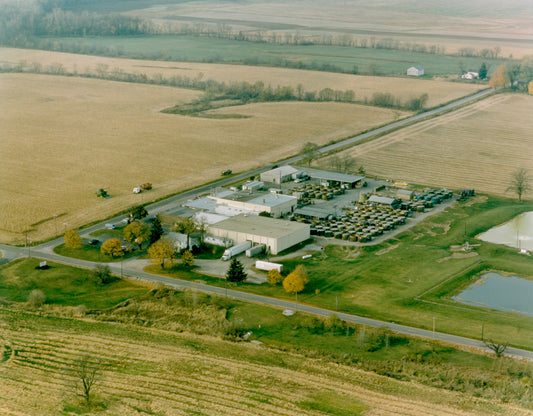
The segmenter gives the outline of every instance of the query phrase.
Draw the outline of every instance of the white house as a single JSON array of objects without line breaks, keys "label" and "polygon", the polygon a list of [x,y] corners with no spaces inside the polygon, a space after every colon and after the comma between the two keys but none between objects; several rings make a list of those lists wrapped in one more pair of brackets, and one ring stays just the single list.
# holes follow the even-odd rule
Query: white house
[{"label": "white house", "polygon": [[424,69],[420,66],[414,66],[407,69],[407,75],[410,76],[423,76],[424,74]]},{"label": "white house", "polygon": [[469,79],[467,80],[477,79],[479,78],[479,74],[475,72],[467,72],[460,77],[463,79]]}]

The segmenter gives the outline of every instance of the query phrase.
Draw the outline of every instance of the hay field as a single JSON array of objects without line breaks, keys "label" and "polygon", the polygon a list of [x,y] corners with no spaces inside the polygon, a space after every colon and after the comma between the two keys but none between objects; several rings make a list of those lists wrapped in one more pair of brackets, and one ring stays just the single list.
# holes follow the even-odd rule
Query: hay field
[{"label": "hay field", "polygon": [[425,80],[409,78],[366,76],[281,68],[273,68],[238,65],[212,64],[181,62],[149,61],[128,59],[110,58],[47,51],[0,48],[0,63],[17,64],[22,61],[31,64],[35,62],[41,63],[44,67],[59,63],[69,72],[76,71],[80,73],[89,72],[95,73],[102,68],[112,72],[115,68],[121,69],[127,73],[145,74],[149,76],[160,74],[166,77],[178,75],[206,80],[210,79],[227,82],[239,82],[246,81],[252,83],[261,81],[274,87],[278,85],[284,86],[289,85],[295,87],[300,83],[308,92],[329,88],[336,90],[354,90],[357,101],[372,97],[375,92],[389,92],[403,100],[426,93],[430,96],[426,106],[432,107],[475,92],[486,87],[482,85],[449,82],[437,80]]},{"label": "hay field", "polygon": [[[347,151],[371,174],[399,181],[460,189],[475,189],[481,192],[516,197],[511,193],[505,192],[510,183],[512,172],[523,167],[533,173],[533,137],[530,133],[533,129],[533,97],[524,95],[509,95],[494,96],[449,114],[407,128],[353,148]],[[533,198],[530,192],[525,198]]]},{"label": "hay field", "polygon": [[246,343],[233,343],[206,336],[197,336],[185,333],[178,334],[146,328],[68,319],[60,319],[10,313],[5,310],[0,314],[3,352],[0,367],[0,386],[2,390],[1,414],[23,416],[37,415],[80,414],[79,401],[74,398],[72,387],[76,379],[72,371],[74,362],[87,354],[92,359],[100,360],[102,370],[94,389],[96,393],[94,402],[104,404],[93,414],[106,415],[248,415],[351,415],[454,416],[499,414],[514,415],[531,415],[530,411],[470,397],[466,395],[394,380],[361,371],[355,368]]},{"label": "hay field", "polygon": [[[173,88],[79,78],[22,74],[1,74],[0,79],[1,97],[0,114],[0,242],[23,243],[24,232],[31,231],[30,239],[39,240],[111,215],[129,207],[219,178],[221,171],[230,168],[236,172],[259,166],[297,153],[304,142],[310,141],[322,144],[368,128],[390,122],[407,114],[398,111],[338,103],[267,103],[231,108],[231,112],[250,115],[245,119],[211,119],[187,117],[160,113],[160,109],[195,98],[198,92]],[[153,182],[154,190],[134,196],[131,188],[145,182]],[[97,199],[94,192],[101,187],[105,187],[113,198],[105,200]]]}]

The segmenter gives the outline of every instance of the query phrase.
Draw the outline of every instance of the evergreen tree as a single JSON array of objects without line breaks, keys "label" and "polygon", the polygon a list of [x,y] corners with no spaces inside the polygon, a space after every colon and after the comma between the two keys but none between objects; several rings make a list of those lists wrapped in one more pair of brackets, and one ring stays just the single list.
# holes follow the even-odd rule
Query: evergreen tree
[{"label": "evergreen tree", "polygon": [[483,62],[479,70],[479,78],[482,79],[482,80],[487,78],[488,70],[487,66],[486,66],[485,62]]},{"label": "evergreen tree", "polygon": [[241,282],[245,280],[247,276],[248,275],[244,272],[244,268],[242,264],[238,259],[234,257],[231,261],[229,268],[226,274],[226,277],[229,282]]},{"label": "evergreen tree", "polygon": [[160,239],[164,232],[159,216],[157,216],[150,222],[152,222],[151,227],[150,244],[152,244]]}]

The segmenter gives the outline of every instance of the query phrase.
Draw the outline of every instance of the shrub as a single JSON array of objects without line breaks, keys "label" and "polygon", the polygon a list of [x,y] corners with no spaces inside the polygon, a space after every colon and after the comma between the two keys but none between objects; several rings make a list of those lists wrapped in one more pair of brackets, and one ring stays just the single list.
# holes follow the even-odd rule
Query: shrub
[{"label": "shrub", "polygon": [[93,270],[92,273],[92,277],[95,282],[99,284],[108,284],[116,280],[116,277],[112,275],[109,266],[100,264],[97,264]]},{"label": "shrub", "polygon": [[45,295],[41,290],[36,289],[31,291],[28,297],[28,303],[30,307],[35,308],[40,308],[44,304],[46,300],[46,296]]}]

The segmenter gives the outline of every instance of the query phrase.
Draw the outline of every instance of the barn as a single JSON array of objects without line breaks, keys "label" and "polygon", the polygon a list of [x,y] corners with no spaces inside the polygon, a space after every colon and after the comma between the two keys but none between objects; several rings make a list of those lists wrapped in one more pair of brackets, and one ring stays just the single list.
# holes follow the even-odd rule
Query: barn
[{"label": "barn", "polygon": [[424,68],[423,68],[420,66],[413,66],[407,69],[407,75],[410,76],[423,76],[424,74]]}]

